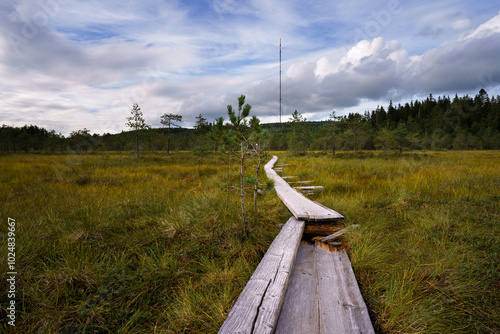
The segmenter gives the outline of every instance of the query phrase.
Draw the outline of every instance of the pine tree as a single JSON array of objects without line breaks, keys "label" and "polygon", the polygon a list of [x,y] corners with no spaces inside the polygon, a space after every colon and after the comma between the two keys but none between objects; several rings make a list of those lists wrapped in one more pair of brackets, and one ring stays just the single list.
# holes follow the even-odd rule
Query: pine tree
[{"label": "pine tree", "polygon": [[336,132],[337,128],[336,124],[337,120],[336,111],[332,111],[332,112],[329,116],[329,120],[332,124],[332,151],[334,157],[336,153]]},{"label": "pine tree", "polygon": [[241,95],[238,99],[238,113],[236,116],[236,112],[231,105],[227,105],[227,111],[232,128],[224,134],[224,143],[229,152],[238,159],[240,164],[239,171],[240,184],[239,185],[239,194],[241,201],[242,217],[244,232],[248,234],[248,225],[246,213],[244,197],[245,197],[245,175],[246,163],[256,154],[254,148],[255,143],[253,142],[252,133],[255,132],[256,127],[259,123],[255,115],[249,123],[246,118],[249,116],[251,109],[251,105],[245,103],[245,96]]},{"label": "pine tree", "polygon": [[181,122],[182,120],[182,116],[180,115],[174,114],[172,113],[168,114],[166,113],[161,116],[161,122],[167,129],[168,136],[167,137],[167,154],[171,153],[170,152],[170,148],[171,128],[179,127],[179,126],[176,122]]},{"label": "pine tree", "polygon": [[289,123],[291,123],[291,134],[288,147],[291,151],[293,155],[302,155],[306,153],[308,144],[308,132],[306,131],[305,124],[307,120],[302,114],[295,110],[292,116],[289,120]]},{"label": "pine tree", "polygon": [[131,130],[135,132],[136,146],[136,155],[138,159],[139,157],[139,145],[140,131],[143,130],[148,129],[151,127],[150,126],[146,124],[142,113],[140,108],[137,103],[134,103],[131,112],[131,116],[127,117],[127,121],[126,126],[130,128]]}]

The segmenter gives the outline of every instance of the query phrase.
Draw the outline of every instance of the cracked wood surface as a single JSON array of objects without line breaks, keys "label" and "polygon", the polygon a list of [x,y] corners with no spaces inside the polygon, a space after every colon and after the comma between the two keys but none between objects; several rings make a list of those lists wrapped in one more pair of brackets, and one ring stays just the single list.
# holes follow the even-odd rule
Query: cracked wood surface
[{"label": "cracked wood surface", "polygon": [[271,245],[230,312],[219,333],[273,333],[284,301],[289,279],[291,274],[304,228],[305,222],[293,217],[289,219]]},{"label": "cracked wood surface", "polygon": [[311,221],[337,221],[344,218],[339,213],[305,197],[298,191],[294,189],[281,177],[273,169],[278,157],[274,156],[264,167],[268,178],[274,181],[276,193],[296,218],[300,220]]},{"label": "cracked wood surface", "polygon": [[338,252],[329,249],[317,241],[316,245],[308,244],[301,244],[297,253],[296,263],[290,281],[284,304],[279,318],[275,333],[280,334],[296,333],[302,334],[345,333],[374,333],[367,309],[358,287],[349,259],[345,250]]}]

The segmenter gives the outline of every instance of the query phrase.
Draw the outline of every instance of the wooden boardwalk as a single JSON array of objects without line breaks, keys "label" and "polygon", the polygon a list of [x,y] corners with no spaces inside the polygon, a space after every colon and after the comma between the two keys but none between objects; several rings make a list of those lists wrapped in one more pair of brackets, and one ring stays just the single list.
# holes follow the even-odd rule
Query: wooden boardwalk
[{"label": "wooden boardwalk", "polygon": [[275,183],[276,192],[295,216],[289,219],[271,245],[230,312],[219,332],[223,334],[246,333],[312,334],[341,333],[345,334],[356,333],[370,334],[374,332],[366,306],[360,292],[347,254],[319,241],[314,244],[301,241],[307,221],[336,221],[343,218],[340,214],[308,199],[292,188],[272,169],[278,157],[274,157],[265,167],[266,173]]},{"label": "wooden boardwalk", "polygon": [[341,220],[344,217],[337,212],[303,196],[303,194],[293,188],[281,177],[273,170],[274,165],[278,159],[275,155],[264,167],[267,177],[274,181],[276,192],[283,202],[297,219],[312,222],[328,221],[328,222]]},{"label": "wooden boardwalk", "polygon": [[236,302],[219,332],[227,334],[244,333],[273,333],[276,326],[285,297],[289,279],[292,271],[305,223],[292,217],[284,226],[269,248]]},{"label": "wooden boardwalk", "polygon": [[288,290],[275,332],[277,334],[287,334],[291,333],[304,334],[343,333],[374,333],[367,309],[354,275],[349,259],[345,250],[339,251],[331,251],[328,246],[319,242],[315,244],[302,244],[299,248],[294,269],[289,284]]}]

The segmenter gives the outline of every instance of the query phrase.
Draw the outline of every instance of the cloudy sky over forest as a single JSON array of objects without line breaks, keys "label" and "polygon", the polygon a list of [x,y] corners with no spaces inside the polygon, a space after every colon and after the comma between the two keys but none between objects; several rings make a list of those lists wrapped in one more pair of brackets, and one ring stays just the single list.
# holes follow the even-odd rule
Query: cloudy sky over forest
[{"label": "cloudy sky over forest", "polygon": [[483,87],[491,95],[500,95],[500,2],[488,0],[467,1],[451,0],[314,1],[298,0],[199,0],[189,1],[157,0],[4,0],[0,5],[0,123],[17,126],[33,124],[67,134],[73,130],[88,128],[92,133],[119,132],[126,129],[125,124],[133,103],[139,103],[148,124],[159,128],[161,113],[175,113],[184,116],[183,126],[193,126],[196,115],[203,114],[210,121],[226,114],[226,104],[236,104],[238,95],[245,94],[253,112],[265,122],[279,121],[279,43],[282,38],[282,82],[283,122],[296,109],[310,120],[324,120],[333,109],[339,114],[370,110],[391,100],[396,103],[425,98],[429,95],[474,95]]}]

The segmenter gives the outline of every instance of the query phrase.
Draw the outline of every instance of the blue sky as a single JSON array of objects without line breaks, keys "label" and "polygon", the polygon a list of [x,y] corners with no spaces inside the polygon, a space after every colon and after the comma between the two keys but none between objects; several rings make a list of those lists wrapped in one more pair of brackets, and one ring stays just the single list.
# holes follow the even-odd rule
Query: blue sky
[{"label": "blue sky", "polygon": [[226,105],[236,104],[238,95],[245,94],[254,114],[266,122],[279,121],[279,42],[282,38],[283,73],[282,80],[283,122],[296,109],[310,120],[324,120],[333,109],[339,114],[371,110],[392,100],[396,103],[425,98],[429,95],[474,95],[483,87],[491,95],[500,95],[500,4],[492,1],[424,0],[350,1],[247,0],[146,1],[8,0],[0,3],[0,123],[18,126],[33,124],[67,134],[74,130],[87,128],[93,133],[115,133],[126,129],[125,124],[133,103],[138,103],[149,125],[159,127],[162,113],[176,113],[183,116],[183,126],[193,126],[196,115],[203,114],[210,121],[226,114]]}]

